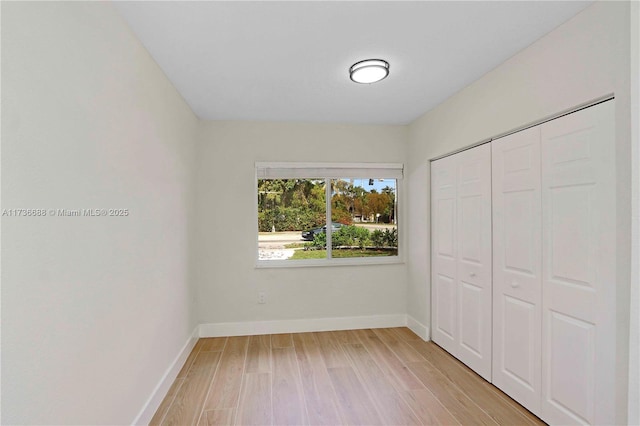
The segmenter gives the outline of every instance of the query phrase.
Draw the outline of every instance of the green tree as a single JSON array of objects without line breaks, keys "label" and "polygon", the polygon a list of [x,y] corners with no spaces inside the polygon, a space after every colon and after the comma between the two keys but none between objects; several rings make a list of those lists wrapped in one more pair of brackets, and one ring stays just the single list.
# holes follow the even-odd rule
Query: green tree
[{"label": "green tree", "polygon": [[388,198],[388,203],[384,213],[384,215],[389,218],[388,223],[395,223],[395,188],[391,187],[387,185],[381,190],[383,195],[384,193]]}]

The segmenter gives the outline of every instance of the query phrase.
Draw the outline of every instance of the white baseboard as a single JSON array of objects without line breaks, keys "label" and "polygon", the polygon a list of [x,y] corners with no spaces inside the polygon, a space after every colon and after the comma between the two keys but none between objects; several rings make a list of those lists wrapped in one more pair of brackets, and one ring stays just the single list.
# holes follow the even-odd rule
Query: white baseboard
[{"label": "white baseboard", "polygon": [[217,323],[201,324],[199,328],[199,337],[208,337],[237,336],[303,332],[375,328],[398,327],[407,326],[407,315],[403,314],[385,315],[350,317],[324,318],[268,321],[241,322],[231,323]]},{"label": "white baseboard", "polygon": [[187,340],[185,344],[164,374],[148,399],[140,412],[132,424],[135,425],[148,425],[176,378],[196,343],[198,339],[198,334],[199,326],[196,326],[192,334]]},{"label": "white baseboard", "polygon": [[417,335],[425,341],[430,341],[429,328],[421,323],[411,316],[407,314],[407,322],[406,326],[411,330]]}]

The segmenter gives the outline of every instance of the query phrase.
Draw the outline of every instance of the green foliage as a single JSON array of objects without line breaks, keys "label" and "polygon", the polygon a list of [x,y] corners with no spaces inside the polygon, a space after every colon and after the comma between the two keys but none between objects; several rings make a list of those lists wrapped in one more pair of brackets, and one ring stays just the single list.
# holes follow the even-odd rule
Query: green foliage
[{"label": "green foliage", "polygon": [[395,228],[391,230],[387,229],[383,232],[383,238],[384,244],[388,247],[396,247],[397,249],[398,243],[398,236],[397,229]]},{"label": "green foliage", "polygon": [[370,231],[365,228],[354,226],[344,226],[332,234],[332,247],[349,246],[355,246],[362,248],[370,244]]},{"label": "green foliage", "polygon": [[371,237],[372,244],[376,247],[383,247],[384,243],[384,235],[382,231],[378,229],[377,229],[372,232]]},{"label": "green foliage", "polygon": [[319,233],[314,235],[314,239],[312,243],[312,247],[316,248],[326,248],[326,234],[325,232],[321,232]]},{"label": "green foliage", "polygon": [[[343,226],[332,233],[332,248],[341,247],[356,247],[363,248],[371,244],[370,231],[365,228],[354,226]],[[323,232],[315,235],[313,243],[310,247],[319,248],[326,248],[326,234]]]},{"label": "green foliage", "polygon": [[259,212],[279,207],[284,208],[290,208],[288,207],[309,209],[316,212],[323,212],[325,209],[325,194],[323,185],[323,181],[310,179],[258,179],[258,208]]},{"label": "green foliage", "polygon": [[322,184],[317,184],[312,187],[310,194],[309,206],[313,211],[320,212],[326,212],[326,203],[325,190]]},{"label": "green foliage", "polygon": [[372,244],[376,247],[384,247],[397,248],[398,242],[398,238],[397,229],[391,229],[393,230],[385,229],[384,231],[378,230],[373,231],[371,237]]},{"label": "green foliage", "polygon": [[320,226],[325,223],[324,212],[321,213],[315,212],[307,208],[281,207],[277,207],[274,209],[262,211],[258,213],[258,224],[260,232],[270,232],[275,226],[275,231],[295,231],[303,229],[308,229]]}]

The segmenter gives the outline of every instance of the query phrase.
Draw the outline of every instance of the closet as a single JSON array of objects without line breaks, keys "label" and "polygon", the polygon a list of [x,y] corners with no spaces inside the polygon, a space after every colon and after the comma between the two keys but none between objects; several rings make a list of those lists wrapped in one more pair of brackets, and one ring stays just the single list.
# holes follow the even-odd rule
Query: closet
[{"label": "closet", "polygon": [[432,162],[432,336],[434,341],[549,424],[610,424],[615,423],[616,209],[614,101],[607,101],[495,140],[488,143]]}]

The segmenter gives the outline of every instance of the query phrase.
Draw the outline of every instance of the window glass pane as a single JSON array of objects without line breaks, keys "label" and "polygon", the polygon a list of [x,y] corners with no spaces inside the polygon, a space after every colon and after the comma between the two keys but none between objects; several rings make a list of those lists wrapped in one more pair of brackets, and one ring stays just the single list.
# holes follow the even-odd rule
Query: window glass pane
[{"label": "window glass pane", "polygon": [[331,203],[331,211],[332,221],[336,224],[332,228],[332,258],[341,258],[391,256],[398,256],[397,207],[397,181],[393,179],[351,179],[331,179],[332,198]]},{"label": "window glass pane", "polygon": [[326,211],[325,180],[312,179],[258,179],[258,249],[259,260],[270,260],[326,258]]}]

